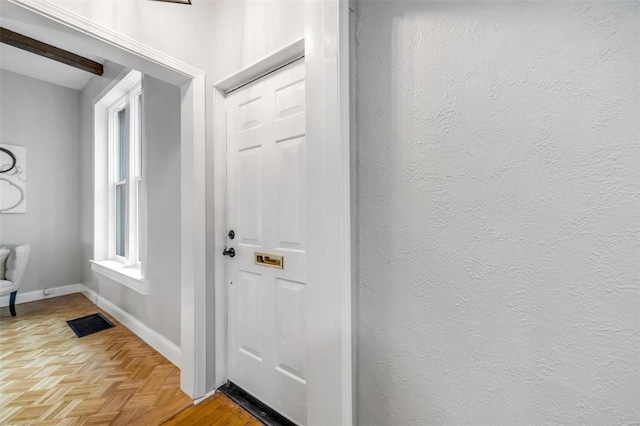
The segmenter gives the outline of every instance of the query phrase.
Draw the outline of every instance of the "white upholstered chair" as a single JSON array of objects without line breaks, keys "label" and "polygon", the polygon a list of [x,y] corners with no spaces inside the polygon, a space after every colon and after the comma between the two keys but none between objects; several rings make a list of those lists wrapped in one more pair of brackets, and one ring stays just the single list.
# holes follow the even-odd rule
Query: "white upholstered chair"
[{"label": "white upholstered chair", "polygon": [[5,279],[0,279],[0,296],[10,294],[10,311],[12,316],[16,316],[15,307],[15,301],[18,289],[21,283],[29,257],[31,248],[30,245],[19,245],[10,248],[11,252],[6,260],[6,264]]}]

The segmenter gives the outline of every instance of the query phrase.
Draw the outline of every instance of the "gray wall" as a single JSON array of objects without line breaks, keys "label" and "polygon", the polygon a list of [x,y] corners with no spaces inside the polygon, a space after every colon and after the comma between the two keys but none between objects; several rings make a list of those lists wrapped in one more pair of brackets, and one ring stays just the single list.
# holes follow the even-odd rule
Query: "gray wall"
[{"label": "gray wall", "polygon": [[80,146],[81,188],[80,194],[81,200],[81,217],[80,222],[82,282],[93,291],[99,291],[97,281],[93,276],[89,260],[94,258],[94,134],[94,101],[97,101],[100,94],[123,70],[122,66],[107,61],[104,65],[104,74],[99,77],[93,77],[81,93],[81,142]]},{"label": "gray wall", "polygon": [[67,88],[6,71],[0,71],[0,142],[27,146],[27,212],[23,214],[0,214],[0,244],[11,244],[28,243],[32,245],[31,257],[19,293],[59,286],[80,283],[82,279],[78,225],[80,217],[80,158],[79,154],[80,132],[80,92]]},{"label": "gray wall", "polygon": [[148,295],[141,294],[91,271],[89,260],[93,258],[94,250],[93,230],[94,225],[93,186],[93,100],[122,70],[120,66],[109,63],[103,77],[95,77],[83,91],[83,144],[82,148],[83,164],[82,174],[87,183],[82,189],[83,203],[82,227],[83,251],[83,281],[87,286],[175,344],[180,346],[180,92],[179,88],[150,77],[144,77],[143,83],[144,97],[144,123],[147,141],[145,162],[147,175],[147,238],[148,246],[147,265]]},{"label": "gray wall", "polygon": [[357,53],[358,246],[357,393],[359,425],[636,424],[640,421],[640,196],[640,14],[638,2],[371,2],[360,2]]}]

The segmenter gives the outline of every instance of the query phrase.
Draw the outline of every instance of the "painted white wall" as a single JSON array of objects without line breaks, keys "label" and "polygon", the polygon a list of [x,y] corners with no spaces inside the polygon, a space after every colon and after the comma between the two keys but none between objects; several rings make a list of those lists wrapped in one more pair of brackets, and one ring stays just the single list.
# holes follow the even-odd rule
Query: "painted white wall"
[{"label": "painted white wall", "polygon": [[149,295],[142,295],[118,283],[91,271],[88,260],[93,258],[94,251],[93,158],[93,98],[119,74],[123,67],[108,62],[104,77],[95,77],[83,92],[83,160],[83,180],[87,182],[83,187],[83,264],[85,285],[169,340],[179,346],[180,342],[180,147],[180,88],[147,76],[143,78],[144,120],[146,135],[145,175],[147,198],[147,262],[146,269],[149,291]]},{"label": "painted white wall", "polygon": [[261,0],[226,0],[212,2],[212,11],[210,24],[213,31],[213,51],[211,58],[213,62],[212,75],[214,83],[233,74],[283,47],[288,45],[304,36],[304,0],[265,1]]},{"label": "painted white wall", "polygon": [[32,247],[29,263],[19,293],[78,283],[82,281],[78,224],[80,220],[80,152],[80,93],[81,92],[0,69],[0,141],[27,147],[27,212],[23,214],[0,214],[0,244],[12,244],[29,243]]},{"label": "painted white wall", "polygon": [[358,313],[357,400],[360,425],[415,424],[634,424],[640,422],[640,238],[640,143],[640,11],[638,2],[366,2],[360,3],[357,53],[358,195]]},{"label": "painted white wall", "polygon": [[195,0],[191,6],[163,2],[128,0],[109,1],[101,0],[51,0],[52,3],[139,42],[175,57],[208,73],[212,64],[211,38],[212,32],[211,17],[214,1]]}]

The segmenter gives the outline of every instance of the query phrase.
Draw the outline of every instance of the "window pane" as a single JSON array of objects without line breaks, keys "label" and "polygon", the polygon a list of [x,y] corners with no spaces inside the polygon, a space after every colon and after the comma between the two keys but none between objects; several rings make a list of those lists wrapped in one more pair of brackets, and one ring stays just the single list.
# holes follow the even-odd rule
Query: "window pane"
[{"label": "window pane", "polygon": [[127,144],[125,127],[125,113],[126,109],[123,109],[117,112],[116,121],[115,147],[114,160],[115,171],[114,171],[115,181],[121,181],[126,179],[126,144]]},{"label": "window pane", "polygon": [[136,176],[142,176],[142,94],[138,94],[135,98],[137,115],[136,120],[136,130],[137,128],[136,137]]},{"label": "window pane", "polygon": [[115,253],[119,256],[125,256],[125,233],[126,225],[125,202],[126,198],[125,184],[120,184],[115,186]]},{"label": "window pane", "polygon": [[138,261],[141,262],[142,256],[142,242],[141,237],[142,233],[141,226],[141,187],[142,181],[138,179],[137,184],[137,228],[138,236],[137,234],[138,248]]}]

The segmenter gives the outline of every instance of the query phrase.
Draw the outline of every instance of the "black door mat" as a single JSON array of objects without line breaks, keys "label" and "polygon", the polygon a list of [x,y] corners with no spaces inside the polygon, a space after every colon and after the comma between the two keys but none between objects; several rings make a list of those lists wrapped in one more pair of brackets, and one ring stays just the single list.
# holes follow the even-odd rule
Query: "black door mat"
[{"label": "black door mat", "polygon": [[90,315],[67,321],[66,321],[69,326],[79,338],[89,335],[111,328],[116,326],[100,313]]},{"label": "black door mat", "polygon": [[239,387],[231,382],[227,382],[218,389],[220,391],[231,399],[251,414],[262,423],[268,426],[296,426],[296,425]]}]

